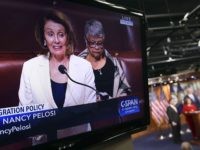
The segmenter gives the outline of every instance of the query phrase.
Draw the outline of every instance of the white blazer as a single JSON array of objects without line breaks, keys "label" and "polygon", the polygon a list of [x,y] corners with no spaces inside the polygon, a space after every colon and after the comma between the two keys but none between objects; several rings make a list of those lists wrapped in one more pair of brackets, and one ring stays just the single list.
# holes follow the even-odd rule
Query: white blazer
[{"label": "white blazer", "polygon": [[[20,83],[19,91],[18,93],[20,101],[19,100],[19,105],[44,104],[45,104],[45,109],[57,108],[57,106],[53,98],[50,79],[49,60],[49,59],[48,55],[40,55],[29,60],[24,63],[21,76]],[[66,92],[64,104],[64,107],[84,104],[96,102],[96,92],[93,90],[89,88],[82,85],[77,84],[68,79],[67,87]],[[95,88],[94,77],[94,76],[91,64],[87,61],[77,56],[73,55],[70,56],[70,57],[68,73],[72,79],[73,79],[78,82],[86,84]]]}]

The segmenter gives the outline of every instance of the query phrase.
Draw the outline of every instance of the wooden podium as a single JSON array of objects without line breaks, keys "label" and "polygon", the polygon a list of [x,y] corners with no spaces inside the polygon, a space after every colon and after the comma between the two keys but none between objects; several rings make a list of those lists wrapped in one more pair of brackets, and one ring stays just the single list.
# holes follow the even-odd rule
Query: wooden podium
[{"label": "wooden podium", "polygon": [[196,134],[197,132],[197,136],[200,140],[200,111],[196,111],[191,113],[190,114],[194,122],[195,128]]}]

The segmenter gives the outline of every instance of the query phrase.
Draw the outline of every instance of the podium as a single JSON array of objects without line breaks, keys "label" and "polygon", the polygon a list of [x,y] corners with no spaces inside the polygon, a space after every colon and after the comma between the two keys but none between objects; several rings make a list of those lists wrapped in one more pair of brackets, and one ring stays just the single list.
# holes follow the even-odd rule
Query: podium
[{"label": "podium", "polygon": [[197,132],[197,136],[200,140],[200,129],[199,131],[200,123],[200,111],[196,111],[191,113],[190,114],[194,123],[195,129],[196,134]]}]

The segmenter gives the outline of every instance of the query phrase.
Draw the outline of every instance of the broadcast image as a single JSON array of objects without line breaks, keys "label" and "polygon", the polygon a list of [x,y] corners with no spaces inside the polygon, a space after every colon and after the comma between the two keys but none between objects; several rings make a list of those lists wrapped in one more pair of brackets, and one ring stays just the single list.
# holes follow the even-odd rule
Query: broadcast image
[{"label": "broadcast image", "polygon": [[[63,7],[57,6],[46,7],[36,2],[31,3],[22,1],[18,2],[14,2],[7,0],[8,5],[0,4],[0,11],[8,16],[7,18],[3,17],[3,22],[1,30],[2,34],[0,48],[0,81],[4,87],[0,93],[1,98],[0,111],[0,146],[7,148],[12,148],[17,145],[21,148],[34,146],[65,138],[87,133],[109,127],[136,120],[144,116],[145,97],[143,73],[143,64],[141,34],[141,21],[136,17],[129,15],[101,9],[96,8],[69,2],[64,2]],[[13,10],[18,13],[12,14]],[[6,41],[11,41],[8,45]],[[78,7],[79,12],[75,11]],[[28,17],[30,21],[26,21]]]}]

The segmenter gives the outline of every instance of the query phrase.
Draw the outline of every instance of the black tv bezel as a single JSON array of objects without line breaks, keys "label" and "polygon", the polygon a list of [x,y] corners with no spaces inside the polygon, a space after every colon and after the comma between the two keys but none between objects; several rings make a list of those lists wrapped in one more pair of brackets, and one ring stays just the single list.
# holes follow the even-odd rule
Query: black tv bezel
[{"label": "black tv bezel", "polygon": [[70,2],[88,6],[100,9],[103,9],[119,13],[126,14],[131,16],[135,16],[140,18],[141,28],[141,34],[142,64],[143,70],[142,68],[143,74],[143,89],[145,102],[144,105],[145,113],[144,117],[139,119],[133,120],[129,122],[124,122],[121,124],[109,127],[107,127],[92,131],[85,133],[80,134],[69,137],[39,145],[32,147],[32,149],[81,149],[85,148],[90,147],[98,143],[100,143],[107,142],[111,140],[116,139],[125,135],[129,135],[142,131],[146,130],[148,125],[150,124],[150,110],[149,106],[148,89],[147,65],[146,46],[146,30],[145,17],[144,12],[131,8],[127,8],[126,6],[126,10],[122,9],[119,9],[110,5],[107,5],[103,3],[100,3],[95,0],[81,1],[83,0],[64,0]]},{"label": "black tv bezel", "polygon": [[[52,7],[56,9],[60,7],[55,4],[54,6],[54,2],[56,2],[60,3],[64,2],[68,2],[75,3],[88,6],[95,8],[107,10],[112,11],[118,13],[126,14],[132,16],[136,16],[140,18],[141,24],[141,42],[142,56],[143,78],[143,88],[145,103],[144,102],[145,111],[144,118],[136,119],[129,122],[123,122],[123,124],[121,124],[96,130],[94,130],[90,132],[77,135],[54,141],[39,145],[33,147],[29,147],[29,148],[38,149],[56,149],[60,148],[71,149],[81,149],[92,146],[93,145],[97,143],[107,142],[108,141],[114,139],[120,139],[117,137],[121,137],[125,135],[129,135],[140,131],[145,130],[150,121],[149,108],[148,93],[147,78],[147,74],[146,69],[147,71],[145,44],[146,46],[145,35],[145,24],[144,13],[138,10],[136,10],[129,8],[125,8],[128,10],[118,9],[113,7],[109,5],[106,5],[102,3],[98,3],[97,1],[93,0],[84,1],[82,0],[59,0],[55,1],[51,0],[47,2],[52,4],[48,5],[46,2],[45,5],[41,2],[44,6],[44,8],[48,7]],[[38,3],[40,2],[35,0],[33,4]],[[19,138],[19,139],[24,136],[23,135],[17,137]],[[8,140],[8,143],[14,142]],[[31,6],[31,3],[27,2],[29,6],[29,3]],[[21,1],[26,2],[25,0],[21,0]],[[12,5],[13,8],[16,5]],[[13,1],[15,0],[11,0],[11,2]],[[4,4],[7,5],[7,3]]]}]

